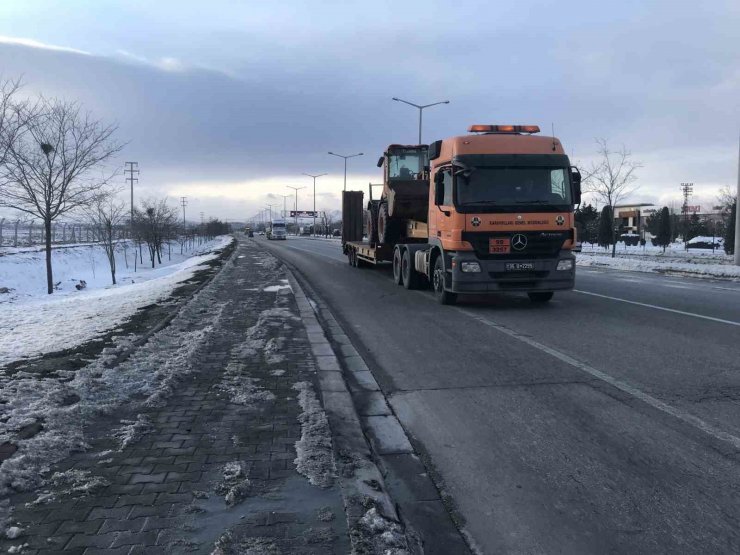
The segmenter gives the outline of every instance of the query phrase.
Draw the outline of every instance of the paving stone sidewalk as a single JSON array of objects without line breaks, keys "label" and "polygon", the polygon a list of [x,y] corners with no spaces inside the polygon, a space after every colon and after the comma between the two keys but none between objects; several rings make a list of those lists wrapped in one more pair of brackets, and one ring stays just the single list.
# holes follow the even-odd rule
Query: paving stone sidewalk
[{"label": "paving stone sidewalk", "polygon": [[[219,276],[206,286],[210,293],[192,301],[204,316],[220,309],[220,316],[207,331],[207,339],[187,356],[188,371],[163,384],[157,402],[134,399],[113,418],[102,416],[84,428],[89,449],[66,458],[44,473],[45,484],[37,491],[14,494],[9,498],[13,511],[10,525],[19,528],[18,538],[0,540],[1,552],[106,554],[163,553],[348,553],[350,549],[340,490],[333,478],[333,459],[327,459],[328,428],[320,411],[316,412],[315,367],[302,321],[280,264],[253,241],[241,239]],[[300,447],[301,473],[296,470],[297,441]]]}]

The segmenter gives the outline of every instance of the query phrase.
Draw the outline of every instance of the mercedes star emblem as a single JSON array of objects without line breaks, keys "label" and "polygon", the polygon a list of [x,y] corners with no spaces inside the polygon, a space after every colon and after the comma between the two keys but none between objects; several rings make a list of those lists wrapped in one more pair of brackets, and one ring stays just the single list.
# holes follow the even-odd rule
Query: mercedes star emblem
[{"label": "mercedes star emblem", "polygon": [[556,224],[560,226],[564,224],[565,220],[565,219],[562,215],[558,215],[556,218]]},{"label": "mercedes star emblem", "polygon": [[481,221],[479,217],[478,219],[477,215],[475,218],[474,216],[471,220],[472,225],[476,227],[480,225]]},{"label": "mercedes star emblem", "polygon": [[522,234],[517,234],[512,237],[511,245],[513,249],[521,251],[526,247],[527,243],[527,237]]}]

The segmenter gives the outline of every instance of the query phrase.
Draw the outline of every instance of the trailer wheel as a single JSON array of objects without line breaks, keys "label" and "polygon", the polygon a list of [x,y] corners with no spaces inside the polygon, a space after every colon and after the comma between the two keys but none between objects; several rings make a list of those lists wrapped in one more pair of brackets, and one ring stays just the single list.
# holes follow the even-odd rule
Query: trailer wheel
[{"label": "trailer wheel", "polygon": [[443,258],[441,255],[436,258],[432,279],[432,285],[435,296],[439,303],[445,305],[452,305],[456,303],[457,299],[457,294],[452,292],[446,291],[444,287],[445,271]]},{"label": "trailer wheel", "polygon": [[402,283],[404,287],[409,290],[418,289],[419,287],[419,277],[417,272],[413,268],[413,264],[411,259],[411,255],[408,249],[405,249],[401,256],[401,269]]},{"label": "trailer wheel", "polygon": [[393,262],[393,276],[394,282],[398,285],[403,285],[402,268],[402,259],[401,250],[398,246],[394,249]]},{"label": "trailer wheel", "polygon": [[549,301],[553,298],[554,292],[529,292],[528,295],[530,300],[534,303],[545,303]]}]

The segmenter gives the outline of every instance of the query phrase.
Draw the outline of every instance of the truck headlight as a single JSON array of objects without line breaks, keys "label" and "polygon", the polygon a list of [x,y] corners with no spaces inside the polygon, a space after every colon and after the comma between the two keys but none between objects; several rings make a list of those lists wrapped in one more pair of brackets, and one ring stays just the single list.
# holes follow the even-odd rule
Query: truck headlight
[{"label": "truck headlight", "polygon": [[561,271],[572,270],[573,268],[573,260],[571,259],[567,259],[563,260],[559,260],[557,267],[557,271]]},{"label": "truck headlight", "polygon": [[460,267],[461,271],[465,273],[477,273],[481,272],[480,264],[477,262],[461,262]]}]

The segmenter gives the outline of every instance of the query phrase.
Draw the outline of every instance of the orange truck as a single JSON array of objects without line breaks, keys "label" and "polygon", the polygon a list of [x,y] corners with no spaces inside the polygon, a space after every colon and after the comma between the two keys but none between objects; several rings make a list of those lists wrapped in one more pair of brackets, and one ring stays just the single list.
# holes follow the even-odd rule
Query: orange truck
[{"label": "orange truck", "polygon": [[392,262],[394,281],[408,289],[431,286],[438,301],[444,304],[454,304],[459,294],[480,294],[511,291],[526,292],[533,302],[548,302],[557,290],[568,290],[574,288],[576,234],[573,207],[581,202],[580,173],[570,162],[558,138],[538,136],[539,127],[531,125],[473,125],[469,129],[470,134],[443,139],[428,145],[390,145],[377,164],[384,170],[383,189],[379,199],[373,199],[373,184],[366,207],[361,191],[346,191],[343,197],[343,250],[352,266]]}]

